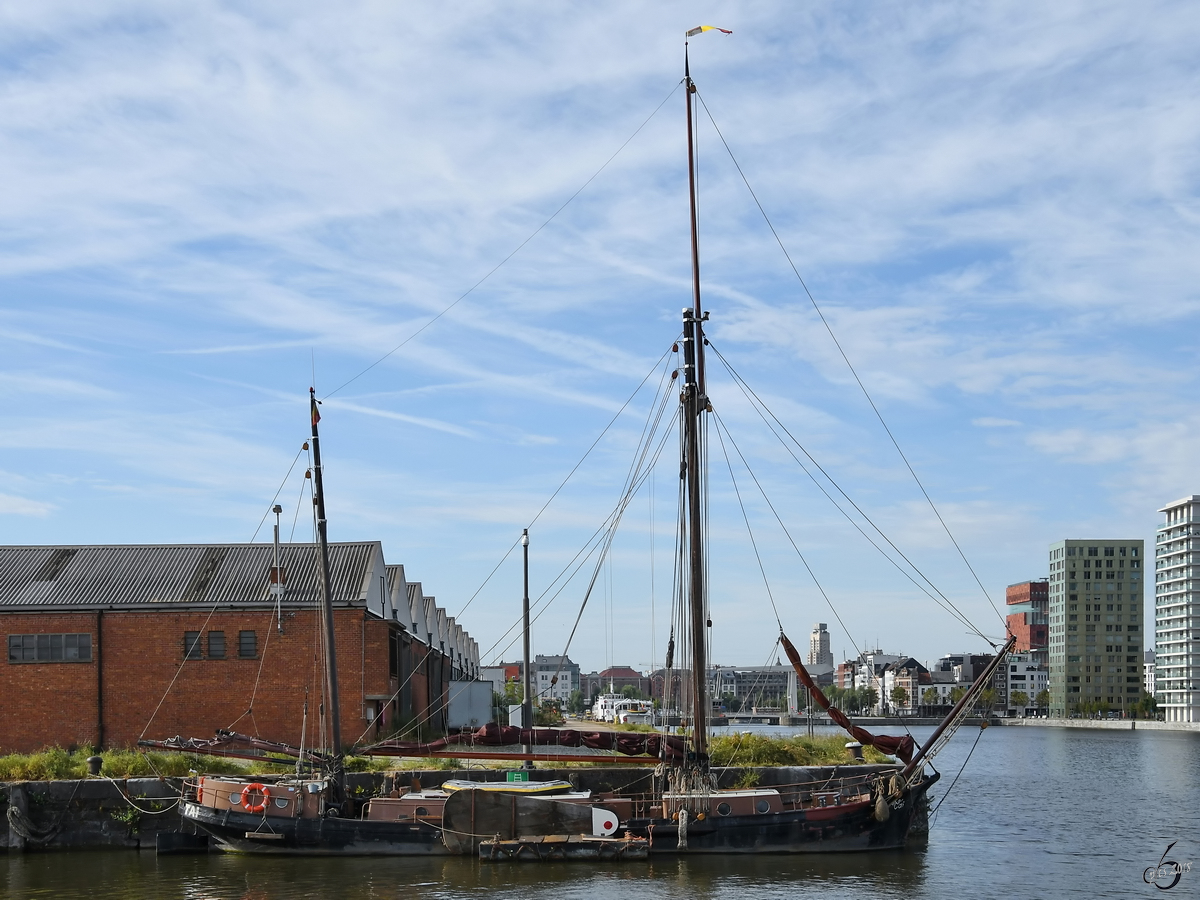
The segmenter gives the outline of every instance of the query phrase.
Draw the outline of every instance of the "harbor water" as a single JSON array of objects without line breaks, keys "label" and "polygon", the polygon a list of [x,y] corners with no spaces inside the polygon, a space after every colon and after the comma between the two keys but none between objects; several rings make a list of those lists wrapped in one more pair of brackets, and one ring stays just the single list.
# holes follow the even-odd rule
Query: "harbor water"
[{"label": "harbor water", "polygon": [[[944,777],[931,793],[934,807],[928,844],[908,851],[834,856],[656,857],[648,861],[600,865],[585,863],[488,863],[465,858],[391,859],[252,857],[219,854],[157,857],[148,851],[0,855],[0,896],[17,900],[37,898],[180,898],[184,900],[289,900],[293,898],[452,900],[459,898],[574,900],[664,900],[780,898],[927,898],[1200,897],[1200,733],[1010,727],[964,728],[936,762]],[[1184,869],[1174,887],[1164,891],[1174,876],[1146,883],[1173,842],[1168,858]],[[797,729],[759,727],[759,732],[796,733]],[[932,729],[913,729],[918,741]]]}]

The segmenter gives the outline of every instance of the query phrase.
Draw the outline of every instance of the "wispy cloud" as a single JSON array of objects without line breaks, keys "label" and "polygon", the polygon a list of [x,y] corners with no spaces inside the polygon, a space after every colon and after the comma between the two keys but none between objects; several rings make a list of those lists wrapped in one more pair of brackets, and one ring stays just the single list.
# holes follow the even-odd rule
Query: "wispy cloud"
[{"label": "wispy cloud", "polygon": [[49,515],[56,507],[53,503],[0,493],[0,513],[18,516],[29,516],[43,518]]},{"label": "wispy cloud", "polygon": [[[7,177],[0,203],[0,335],[7,420],[0,444],[18,512],[0,539],[186,539],[234,537],[252,529],[307,433],[306,388],[331,393],[322,425],[338,533],[382,539],[446,601],[471,595],[513,535],[544,502],[679,331],[679,309],[690,303],[687,201],[683,192],[680,7],[627,2],[598,6],[297,4],[246,11],[226,5],[61,1],[10,7],[0,30],[0,153]],[[1196,88],[1200,15],[1187,4],[838,6],[774,3],[689,7],[688,22],[718,18],[735,36],[692,45],[701,92],[850,361],[990,586],[1040,575],[1046,539],[1081,522],[1146,533],[1162,501],[1194,491],[1193,449],[1199,436],[1194,335],[1200,310],[1200,111]],[[700,150],[702,277],[711,338],[824,466],[955,586],[964,573],[863,396],[703,115]],[[960,643],[958,634],[901,613],[909,593],[859,566],[861,547],[713,363],[710,396],[824,572],[837,573],[849,618],[888,629],[924,659]],[[649,403],[647,391],[614,427],[539,525],[538,550],[557,560],[615,496]],[[504,259],[578,189],[673,89],[677,94],[589,187],[505,265],[413,341],[407,339]],[[777,536],[761,548],[804,625],[819,604]],[[746,610],[760,601],[754,560],[729,550],[713,590]],[[713,528],[741,521],[729,488],[713,480]],[[472,605],[482,629],[503,618],[512,592],[497,591]],[[676,461],[657,475],[658,522],[672,522]],[[759,653],[749,624],[729,629],[729,661]],[[642,598],[650,575],[637,567],[614,595]],[[622,552],[626,561],[645,549],[650,523],[638,522]]]}]

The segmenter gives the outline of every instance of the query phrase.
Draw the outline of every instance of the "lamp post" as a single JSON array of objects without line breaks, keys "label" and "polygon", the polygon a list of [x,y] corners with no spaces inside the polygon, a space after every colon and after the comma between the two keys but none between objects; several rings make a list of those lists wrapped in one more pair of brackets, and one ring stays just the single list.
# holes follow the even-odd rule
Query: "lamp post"
[{"label": "lamp post", "polygon": [[[530,660],[529,576],[529,544],[528,529],[524,529],[521,541],[523,549],[523,681],[522,724],[524,729],[532,729],[533,725]],[[530,759],[526,759],[522,768],[533,769],[533,761]],[[524,752],[531,755],[532,749],[531,743],[525,743]]]}]

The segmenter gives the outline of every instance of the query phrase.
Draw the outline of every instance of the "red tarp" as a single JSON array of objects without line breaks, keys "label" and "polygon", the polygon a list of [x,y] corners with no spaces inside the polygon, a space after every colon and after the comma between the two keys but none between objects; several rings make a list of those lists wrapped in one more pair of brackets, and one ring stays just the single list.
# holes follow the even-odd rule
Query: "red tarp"
[{"label": "red tarp", "polygon": [[613,750],[628,756],[645,755],[660,758],[667,763],[676,764],[684,762],[689,744],[683,737],[650,733],[599,731],[586,732],[572,729],[527,729],[490,723],[473,732],[452,735],[430,742],[387,740],[362,748],[359,752],[371,755],[387,755],[402,756],[408,754],[426,755],[451,747],[470,746],[489,747],[523,745],[540,746],[582,747],[597,750]]}]

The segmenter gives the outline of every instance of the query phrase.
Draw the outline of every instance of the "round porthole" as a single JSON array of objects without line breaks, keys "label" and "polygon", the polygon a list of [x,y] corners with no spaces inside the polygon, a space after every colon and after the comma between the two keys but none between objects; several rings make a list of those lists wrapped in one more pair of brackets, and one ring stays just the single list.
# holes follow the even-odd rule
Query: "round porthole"
[{"label": "round porthole", "polygon": [[240,793],[229,793],[229,802],[233,804],[240,805],[241,803],[241,798]]},{"label": "round porthole", "polygon": [[274,802],[277,807],[282,809],[287,807],[289,804],[289,800],[286,798],[276,798]]},{"label": "round porthole", "polygon": [[768,801],[764,800],[759,800],[756,805],[756,809],[758,813],[765,813],[769,811],[770,805]]},{"label": "round porthole", "polygon": [[428,814],[428,810],[424,807],[418,806],[415,811],[416,816],[424,816]]},{"label": "round porthole", "polygon": [[725,802],[721,802],[716,808],[717,813],[722,816],[728,816],[731,811],[729,804]]}]

